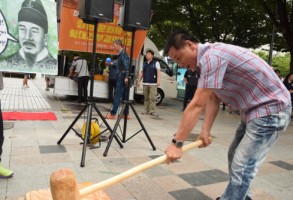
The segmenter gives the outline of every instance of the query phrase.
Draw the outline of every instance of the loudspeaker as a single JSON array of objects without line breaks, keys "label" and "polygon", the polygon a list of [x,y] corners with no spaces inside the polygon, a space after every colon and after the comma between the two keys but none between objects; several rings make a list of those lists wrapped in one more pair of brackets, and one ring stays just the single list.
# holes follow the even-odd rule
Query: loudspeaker
[{"label": "loudspeaker", "polygon": [[148,29],[150,25],[151,11],[151,0],[125,0],[124,3],[124,19],[123,28],[127,29],[131,28],[142,29]]},{"label": "loudspeaker", "polygon": [[65,70],[66,56],[64,55],[58,55],[58,76],[67,76],[67,74],[65,74],[65,72],[66,68]]},{"label": "loudspeaker", "polygon": [[85,23],[89,23],[94,24],[97,19],[100,22],[112,22],[113,20],[114,4],[114,0],[79,0],[79,16]]}]

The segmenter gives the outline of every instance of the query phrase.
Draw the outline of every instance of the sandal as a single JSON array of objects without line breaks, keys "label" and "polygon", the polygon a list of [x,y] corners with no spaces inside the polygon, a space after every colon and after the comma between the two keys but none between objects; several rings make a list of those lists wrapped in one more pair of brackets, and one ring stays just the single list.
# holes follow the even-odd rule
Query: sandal
[{"label": "sandal", "polygon": [[116,119],[116,116],[109,113],[108,113],[105,118],[106,119]]}]

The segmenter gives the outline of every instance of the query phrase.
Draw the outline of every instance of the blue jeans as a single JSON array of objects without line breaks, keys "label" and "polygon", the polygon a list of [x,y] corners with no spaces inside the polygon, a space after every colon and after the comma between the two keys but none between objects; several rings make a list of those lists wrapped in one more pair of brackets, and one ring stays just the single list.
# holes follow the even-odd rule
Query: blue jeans
[{"label": "blue jeans", "polygon": [[[112,114],[110,115],[116,115],[118,108],[120,104],[120,101],[125,99],[125,97],[126,89],[124,81],[124,77],[123,75],[119,75],[117,79],[115,92],[114,96],[114,100],[112,109],[110,113]],[[126,108],[124,114],[127,115],[128,113],[127,109]]]},{"label": "blue jeans", "polygon": [[290,121],[291,106],[278,113],[263,117],[251,120],[250,122],[246,123],[242,121],[237,129],[235,137],[229,148],[228,155],[228,162],[230,181],[224,193],[219,200],[248,200],[252,199],[249,190],[252,181],[258,170],[265,159],[269,151],[277,139],[280,131],[284,131],[287,127]]}]

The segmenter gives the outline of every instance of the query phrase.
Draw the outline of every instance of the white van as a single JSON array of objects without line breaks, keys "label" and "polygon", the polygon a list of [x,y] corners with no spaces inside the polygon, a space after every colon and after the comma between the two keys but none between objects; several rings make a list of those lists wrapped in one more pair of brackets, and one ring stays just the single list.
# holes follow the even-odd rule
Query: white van
[{"label": "white van", "polygon": [[174,76],[173,71],[168,65],[160,54],[157,47],[156,46],[149,38],[146,38],[144,43],[143,50],[143,54],[139,55],[139,57],[135,64],[135,80],[134,99],[137,100],[142,100],[143,98],[143,83],[142,85],[141,83],[139,87],[137,87],[136,81],[142,66],[145,59],[145,55],[147,50],[151,49],[154,53],[154,60],[156,60],[159,62],[161,69],[161,78],[160,85],[157,90],[157,97],[156,101],[157,105],[161,104],[164,98],[166,97],[171,98],[175,98],[177,97],[177,93],[176,76]]},{"label": "white van", "polygon": [[[139,55],[138,60],[134,60],[135,68],[134,81],[135,79],[134,86],[130,87],[130,91],[129,100],[143,100],[143,88],[141,83],[140,87],[136,87],[136,82],[140,69],[143,65],[144,57],[145,52],[149,49],[151,49],[154,51],[155,59],[160,63],[161,69],[161,84],[158,88],[157,98],[156,101],[158,106],[163,100],[166,97],[177,98],[176,78],[173,74],[173,70],[167,65],[162,56],[161,57],[158,50],[155,45],[150,39],[146,38],[144,44],[143,50],[143,54]],[[54,95],[66,95],[77,96],[77,83],[72,80],[69,77],[57,76],[55,78],[54,91]],[[93,95],[94,97],[108,99],[108,84],[106,81],[94,80]],[[88,94],[90,94],[90,84],[88,84]]]}]

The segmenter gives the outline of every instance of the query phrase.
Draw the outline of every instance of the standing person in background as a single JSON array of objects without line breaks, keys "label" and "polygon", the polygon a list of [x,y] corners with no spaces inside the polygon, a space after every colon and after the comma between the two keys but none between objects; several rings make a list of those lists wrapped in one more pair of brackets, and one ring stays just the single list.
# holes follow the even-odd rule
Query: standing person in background
[{"label": "standing person in background", "polygon": [[143,84],[144,104],[144,112],[141,114],[149,114],[152,116],[158,117],[158,115],[156,112],[156,106],[157,88],[160,84],[160,65],[158,61],[154,60],[153,61],[154,53],[152,50],[148,50],[147,52],[146,50],[146,61],[144,61],[144,62],[139,75],[137,84],[139,85],[142,79],[143,79]]},{"label": "standing person in background", "polygon": [[199,74],[198,69],[188,68],[184,75],[184,81],[186,85],[185,90],[185,94],[183,106],[182,111],[184,111],[187,105],[192,99],[196,90],[197,86],[197,82],[199,77]]},{"label": "standing person in background", "polygon": [[282,81],[284,81],[284,79],[281,75],[280,70],[276,69],[277,70],[274,70],[277,75],[280,79]]},{"label": "standing person in background", "polygon": [[288,74],[285,78],[283,82],[285,86],[288,90],[290,93],[291,99],[291,103],[293,106],[293,74],[292,72]]},{"label": "standing person in background", "polygon": [[[0,179],[4,179],[11,178],[13,175],[13,171],[10,170],[3,167],[1,163],[1,158],[3,147],[4,139],[3,122],[1,106],[1,100],[0,103]],[[2,90],[4,88],[2,72],[0,72],[0,90]]]},{"label": "standing person in background", "polygon": [[108,96],[109,102],[113,103],[113,93],[115,94],[116,85],[116,81],[118,72],[118,61],[117,63],[118,56],[116,55],[113,56],[113,61],[109,58],[106,59],[106,64],[108,64],[109,68],[108,70],[109,76],[108,84],[109,88],[109,98]]},{"label": "standing person in background", "polygon": [[225,200],[251,200],[250,186],[259,169],[281,133],[285,131],[290,121],[290,113],[292,108],[290,98],[290,94],[271,67],[262,59],[247,49],[233,45],[221,43],[209,43],[201,44],[198,39],[185,31],[181,30],[172,33],[169,37],[165,46],[164,53],[181,66],[193,68],[199,67],[200,71],[200,77],[198,81],[198,87],[192,100],[186,108],[178,128],[174,136],[165,152],[167,157],[167,163],[173,162],[182,157],[182,145],[198,122],[201,115],[204,110],[204,119],[199,136],[203,143],[200,147],[206,147],[211,144],[211,130],[219,109],[220,99],[234,110],[240,110],[241,118],[233,140],[228,151],[228,162],[229,182],[222,196],[216,199]]},{"label": "standing person in background", "polygon": [[45,80],[46,86],[45,91],[49,91],[49,87],[50,77],[51,76],[45,75]]},{"label": "standing person in background", "polygon": [[24,75],[23,82],[23,86],[21,87],[25,88],[29,88],[28,81],[28,80],[30,76],[30,74],[29,73],[25,73]]},{"label": "standing person in background", "polygon": [[86,59],[80,57],[79,54],[74,54],[73,57],[72,69],[70,70],[74,70],[78,77],[78,102],[85,102],[87,101],[88,93],[88,86],[89,76],[88,65]]},{"label": "standing person in background", "polygon": [[[121,100],[125,98],[126,97],[124,96],[129,94],[125,94],[126,88],[128,84],[129,63],[129,58],[123,47],[122,40],[118,39],[114,41],[114,48],[118,53],[118,59],[117,63],[118,71],[116,82],[116,87],[112,109],[106,116],[105,118],[108,119],[116,119],[116,114]],[[124,110],[124,115],[127,116],[127,119],[130,119],[127,109]]]}]

